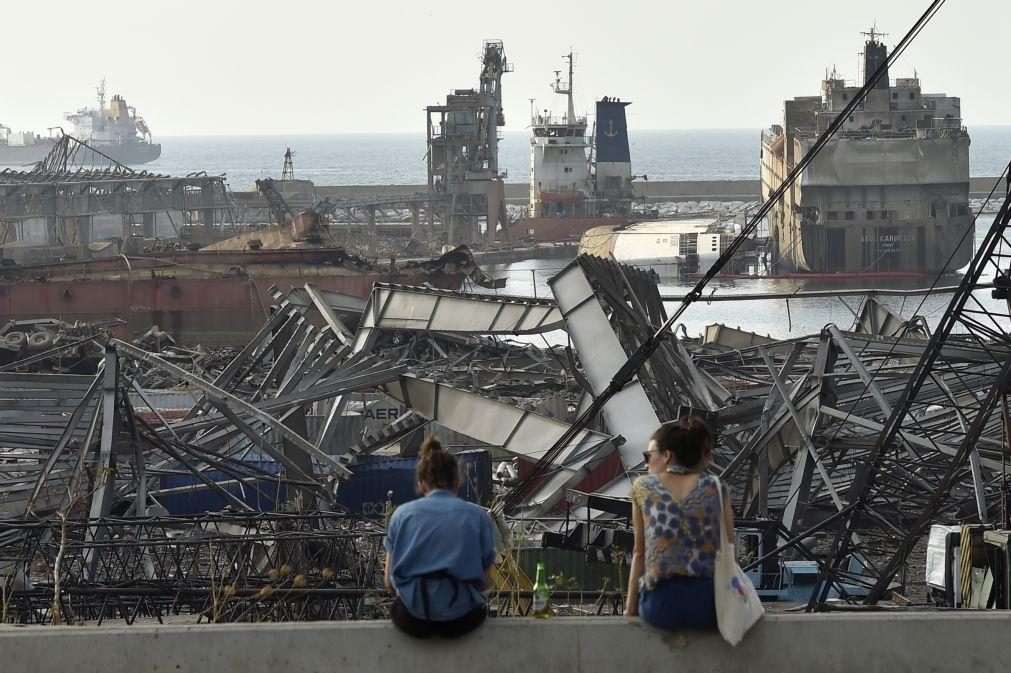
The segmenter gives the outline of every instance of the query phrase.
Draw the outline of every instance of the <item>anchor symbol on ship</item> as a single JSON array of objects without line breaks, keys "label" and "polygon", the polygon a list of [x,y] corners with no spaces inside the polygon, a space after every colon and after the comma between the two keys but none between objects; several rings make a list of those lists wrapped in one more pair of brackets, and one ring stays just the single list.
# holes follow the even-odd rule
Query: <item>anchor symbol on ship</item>
[{"label": "anchor symbol on ship", "polygon": [[608,130],[604,132],[607,137],[612,138],[618,135],[619,133],[618,131],[614,131],[613,126],[613,119],[609,119]]}]

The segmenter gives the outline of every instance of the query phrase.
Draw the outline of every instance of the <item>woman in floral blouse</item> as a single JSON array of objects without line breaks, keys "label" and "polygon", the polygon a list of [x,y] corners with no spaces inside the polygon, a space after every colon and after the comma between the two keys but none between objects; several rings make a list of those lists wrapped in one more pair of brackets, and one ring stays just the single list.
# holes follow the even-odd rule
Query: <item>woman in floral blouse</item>
[{"label": "woman in floral blouse", "polygon": [[727,493],[721,493],[716,479],[705,474],[714,444],[713,432],[700,418],[687,417],[663,424],[653,435],[644,456],[648,474],[637,479],[632,486],[634,546],[625,615],[638,615],[650,625],[667,630],[694,629],[712,629],[717,627],[713,583],[716,553],[720,544],[720,518],[722,510],[730,540],[733,535],[733,517]]}]

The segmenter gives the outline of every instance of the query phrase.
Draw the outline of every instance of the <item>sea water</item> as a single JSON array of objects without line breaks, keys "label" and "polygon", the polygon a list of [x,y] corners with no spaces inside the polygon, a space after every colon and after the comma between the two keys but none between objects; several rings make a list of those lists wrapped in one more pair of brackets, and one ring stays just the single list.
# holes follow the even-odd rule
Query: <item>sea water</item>
[{"label": "sea water", "polygon": [[[163,145],[160,160],[139,167],[159,174],[182,175],[202,170],[212,175],[226,175],[230,187],[238,192],[253,189],[256,178],[280,176],[287,147],[294,151],[295,178],[311,180],[318,185],[378,185],[401,184],[419,185],[427,183],[426,140],[423,134],[370,134],[265,136],[172,136],[155,138]],[[759,129],[702,130],[631,130],[630,141],[633,174],[655,181],[710,180],[746,180],[759,178]],[[971,127],[970,171],[973,176],[1000,176],[1011,159],[1011,126]],[[530,156],[529,131],[504,131],[500,145],[500,169],[507,173],[507,182],[522,183],[529,181]]]},{"label": "sea water", "polygon": [[[232,190],[252,190],[257,177],[280,177],[285,150],[290,147],[294,153],[295,177],[324,185],[425,184],[425,137],[419,134],[352,134],[338,135],[162,137],[163,156],[143,169],[177,176],[197,171],[226,175]],[[742,180],[758,178],[759,129],[632,131],[630,137],[634,173],[655,181],[682,180]],[[816,333],[829,322],[848,328],[859,303],[859,297],[775,299],[744,302],[697,302],[684,315],[683,325],[690,335],[699,335],[706,324],[719,323],[781,338]],[[856,289],[913,289],[931,286],[934,278],[898,278],[865,280],[718,279],[709,284],[706,294],[776,293],[783,294],[807,290]],[[570,262],[557,259],[532,259],[514,263],[484,266],[491,275],[507,279],[505,294],[525,296],[551,296],[548,280]],[[1011,126],[971,127],[970,172],[973,176],[1000,176],[1011,158]],[[499,160],[509,182],[525,182],[529,177],[529,134],[525,131],[503,132]],[[933,325],[950,300],[950,295],[939,294],[927,297],[885,297],[881,301],[907,317],[915,313],[924,316]],[[694,283],[664,278],[660,290],[666,296],[684,295]],[[993,218],[984,214],[977,223],[975,239],[978,245]],[[958,275],[940,280],[941,285],[957,284]]]},{"label": "sea water", "polygon": [[[852,326],[861,301],[861,296],[760,299],[744,301],[705,301],[712,293],[720,297],[741,294],[773,294],[783,296],[798,292],[825,290],[857,290],[868,289],[907,290],[958,285],[962,278],[960,274],[939,277],[906,278],[832,279],[761,278],[757,279],[715,279],[707,285],[703,299],[692,304],[679,322],[689,336],[700,336],[707,324],[719,323],[776,338],[791,338],[817,333],[828,324],[835,324],[845,331]],[[481,292],[526,296],[552,297],[549,280],[572,261],[564,259],[529,259],[513,263],[481,266],[490,276],[507,279],[506,288],[498,291],[474,289]],[[916,315],[924,317],[932,330],[952,299],[951,293],[935,293],[928,296],[879,296],[878,300],[906,318]],[[672,298],[664,305],[672,313],[680,302],[674,300],[688,293],[697,281],[685,279],[661,278],[659,290],[662,296]],[[975,247],[980,244],[994,218],[993,213],[979,216],[975,229]],[[974,293],[981,304],[1007,314],[1008,306],[997,306],[987,289]],[[565,342],[565,333],[550,335],[548,341],[555,344]],[[542,343],[541,336],[522,340]]]}]

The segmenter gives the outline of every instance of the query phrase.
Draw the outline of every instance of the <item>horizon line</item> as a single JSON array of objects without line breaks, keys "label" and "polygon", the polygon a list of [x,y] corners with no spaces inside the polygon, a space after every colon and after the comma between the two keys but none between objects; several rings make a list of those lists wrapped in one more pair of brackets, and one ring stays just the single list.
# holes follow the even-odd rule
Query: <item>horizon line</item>
[{"label": "horizon line", "polygon": [[[400,135],[422,135],[421,131],[413,130],[409,131],[399,130],[392,131],[347,131],[343,132],[323,131],[303,131],[291,133],[281,132],[246,133],[159,133],[157,137],[188,137],[192,138],[203,137],[231,137],[235,138],[250,137],[260,138],[271,137],[309,137],[332,136]],[[685,127],[663,128],[642,128],[630,129],[630,138],[637,132],[678,131],[761,131],[768,127],[748,127]],[[966,126],[970,128],[1011,128],[1011,124],[978,124]],[[515,129],[506,131],[502,133],[522,133],[529,129]]]}]

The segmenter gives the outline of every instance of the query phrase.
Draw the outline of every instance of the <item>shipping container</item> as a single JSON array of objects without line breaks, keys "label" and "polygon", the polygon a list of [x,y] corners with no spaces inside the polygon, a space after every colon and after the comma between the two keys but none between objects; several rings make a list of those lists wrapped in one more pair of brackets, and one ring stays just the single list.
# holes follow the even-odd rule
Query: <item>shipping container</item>
[{"label": "shipping container", "polygon": [[[397,506],[421,496],[416,489],[417,458],[408,458],[381,456],[359,457],[350,467],[353,475],[339,484],[336,501],[352,513],[377,518],[385,516],[387,493],[392,491],[392,505]],[[164,495],[159,499],[172,515],[197,514],[222,510],[228,503],[193,475],[171,475],[162,478],[162,488],[196,487],[192,490]],[[483,505],[488,504],[492,496],[491,461],[490,453],[485,450],[470,450],[455,454],[460,464],[462,484],[458,495],[463,499]],[[256,489],[236,483],[227,483],[231,477],[219,471],[207,471],[206,475],[216,482],[221,482],[225,489],[258,511],[276,511],[273,497],[281,504],[287,499],[287,487],[280,481],[267,478],[257,480],[258,493]],[[280,465],[272,461],[264,461],[256,464],[260,469],[273,474],[280,473]]]},{"label": "shipping container", "polygon": [[[391,502],[395,507],[418,497],[416,474],[417,458],[408,458],[377,456],[360,457],[350,468],[355,475],[339,484],[337,495],[338,502],[353,513],[379,518],[385,515],[387,495],[392,490]],[[461,477],[460,498],[486,506],[491,499],[491,463],[490,452],[483,450],[471,450],[455,454],[460,465]]]},{"label": "shipping container", "polygon": [[[162,487],[166,489],[191,487],[195,489],[165,495],[159,498],[171,515],[199,514],[220,511],[230,503],[196,477],[192,475],[173,475],[162,477]],[[211,480],[221,484],[223,488],[243,501],[257,511],[276,511],[275,502],[281,504],[287,499],[287,488],[283,482],[265,477],[257,480],[254,487],[234,482],[230,476],[220,471],[212,470],[204,472]],[[253,463],[258,469],[274,474],[280,473],[280,464],[273,461],[264,461]]]}]

